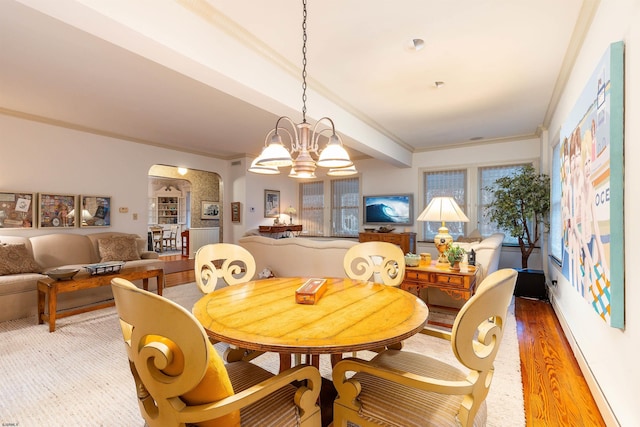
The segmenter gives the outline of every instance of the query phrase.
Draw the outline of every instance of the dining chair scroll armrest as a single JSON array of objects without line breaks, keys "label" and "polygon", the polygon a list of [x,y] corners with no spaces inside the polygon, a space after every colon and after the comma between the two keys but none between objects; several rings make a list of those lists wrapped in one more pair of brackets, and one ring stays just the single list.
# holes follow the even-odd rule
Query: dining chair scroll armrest
[{"label": "dining chair scroll armrest", "polygon": [[299,410],[301,421],[319,411],[318,401],[322,382],[320,374],[317,368],[306,365],[300,365],[285,371],[261,382],[245,390],[212,403],[191,406],[187,406],[181,413],[180,420],[187,423],[195,423],[220,417],[233,411],[241,409],[266,397],[280,389],[294,382],[303,383],[296,388],[295,403]]},{"label": "dining chair scroll armrest", "polygon": [[347,358],[336,364],[333,369],[333,381],[338,395],[336,403],[355,408],[360,408],[357,398],[361,391],[362,387],[356,377],[347,378],[347,372],[366,373],[379,378],[420,390],[452,395],[470,394],[473,390],[473,384],[467,380],[456,381],[452,380],[444,380],[420,375],[387,366],[380,366],[373,362],[354,358]]},{"label": "dining chair scroll armrest", "polygon": [[418,333],[438,338],[448,340],[446,341],[451,341],[452,334],[448,331],[427,327],[425,327]]}]

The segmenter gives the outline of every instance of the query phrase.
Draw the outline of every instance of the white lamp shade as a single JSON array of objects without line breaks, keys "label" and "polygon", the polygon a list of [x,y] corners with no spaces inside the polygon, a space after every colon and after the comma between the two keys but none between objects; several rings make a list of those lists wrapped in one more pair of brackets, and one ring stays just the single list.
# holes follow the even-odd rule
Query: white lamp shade
[{"label": "white lamp shade", "polygon": [[296,214],[296,209],[290,206],[291,207],[288,207],[285,211],[286,214],[291,215]]},{"label": "white lamp shade", "polygon": [[322,167],[337,168],[347,167],[353,164],[347,152],[336,135],[333,135],[324,150],[320,154],[317,165]]},{"label": "white lamp shade", "polygon": [[274,135],[270,144],[266,146],[257,160],[257,165],[265,166],[280,167],[292,165],[292,158],[290,153],[282,143],[279,137]]},{"label": "white lamp shade", "polygon": [[357,171],[354,165],[351,165],[351,166],[343,168],[331,168],[327,173],[327,175],[334,176],[347,176],[357,174]]},{"label": "white lamp shade", "polygon": [[418,217],[417,221],[464,222],[469,222],[469,220],[452,197],[435,197]]},{"label": "white lamp shade", "polygon": [[258,158],[256,158],[252,163],[248,170],[248,171],[259,174],[279,174],[280,172],[278,168],[274,166],[270,166],[260,165],[257,164]]}]

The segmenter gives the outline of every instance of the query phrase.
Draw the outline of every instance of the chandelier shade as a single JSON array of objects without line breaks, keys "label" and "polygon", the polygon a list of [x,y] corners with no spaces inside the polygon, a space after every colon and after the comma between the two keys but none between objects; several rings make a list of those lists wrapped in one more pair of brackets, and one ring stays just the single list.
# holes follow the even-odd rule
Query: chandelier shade
[{"label": "chandelier shade", "polygon": [[332,176],[347,176],[354,175],[358,173],[354,165],[352,165],[347,167],[341,168],[331,168],[327,173],[327,175]]},{"label": "chandelier shade", "polygon": [[[344,168],[353,166],[353,163],[343,145],[341,138],[337,135],[333,121],[328,117],[324,117],[317,121],[313,129],[306,119],[306,94],[307,36],[306,25],[307,15],[306,0],[303,0],[303,20],[302,27],[303,31],[302,62],[302,123],[296,124],[289,118],[284,116],[277,119],[275,128],[269,131],[265,140],[265,145],[260,155],[252,164],[256,168],[249,168],[249,172],[262,173],[274,173],[262,171],[261,167],[274,168],[291,166],[291,171],[288,176],[294,178],[316,178],[315,171],[317,166],[329,168]],[[322,132],[331,130],[331,135],[325,148],[320,151],[318,141]],[[283,132],[288,135],[290,148],[283,143],[282,136]],[[322,122],[328,122],[330,126],[320,130],[316,129]],[[280,124],[292,126],[292,133],[280,125]]]},{"label": "chandelier shade", "polygon": [[318,166],[325,167],[334,168],[347,167],[353,165],[353,164],[342,144],[338,136],[334,134],[330,138],[330,140],[325,149],[321,151],[317,164]]},{"label": "chandelier shade", "polygon": [[280,172],[278,168],[273,166],[258,165],[257,162],[258,158],[256,158],[251,164],[248,170],[251,172],[259,174],[265,174],[269,175],[274,174],[279,174]]}]

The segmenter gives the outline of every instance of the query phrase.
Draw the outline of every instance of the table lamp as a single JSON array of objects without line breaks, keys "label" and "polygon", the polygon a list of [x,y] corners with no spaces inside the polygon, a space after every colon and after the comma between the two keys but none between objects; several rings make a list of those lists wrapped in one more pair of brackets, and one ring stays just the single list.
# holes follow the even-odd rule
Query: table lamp
[{"label": "table lamp", "polygon": [[285,213],[289,215],[290,219],[290,225],[293,225],[292,218],[293,215],[297,212],[295,208],[291,206],[290,205],[287,209],[286,207]]},{"label": "table lamp", "polygon": [[456,222],[468,222],[469,220],[452,197],[434,197],[422,213],[418,216],[417,221],[441,221],[441,226],[434,238],[434,243],[439,253],[439,257],[436,267],[441,268],[448,268],[449,264],[446,257],[445,252],[447,247],[453,240],[448,229],[445,225],[445,221]]}]

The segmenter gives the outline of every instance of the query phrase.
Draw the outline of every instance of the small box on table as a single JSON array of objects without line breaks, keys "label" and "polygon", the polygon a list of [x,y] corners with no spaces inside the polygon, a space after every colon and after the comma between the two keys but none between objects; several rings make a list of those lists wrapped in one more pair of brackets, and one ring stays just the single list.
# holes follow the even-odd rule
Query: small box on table
[{"label": "small box on table", "polygon": [[307,304],[312,305],[319,301],[319,300],[326,290],[326,279],[316,278],[311,278],[296,290],[296,303],[301,304]]}]

